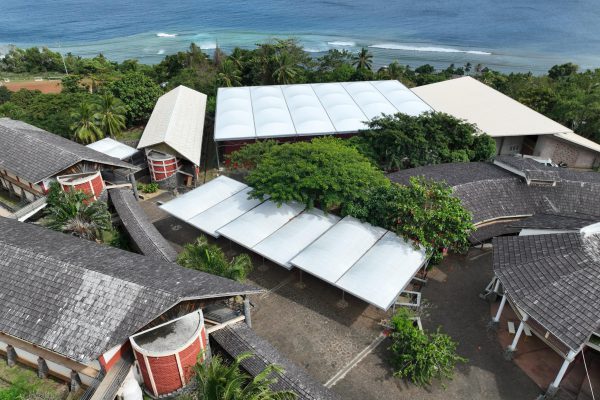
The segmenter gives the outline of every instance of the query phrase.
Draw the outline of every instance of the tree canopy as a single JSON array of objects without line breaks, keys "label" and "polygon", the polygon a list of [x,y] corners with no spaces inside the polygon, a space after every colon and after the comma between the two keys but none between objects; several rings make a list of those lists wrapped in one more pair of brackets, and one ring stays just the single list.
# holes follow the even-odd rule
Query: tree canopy
[{"label": "tree canopy", "polygon": [[[367,189],[379,186],[386,186],[390,183],[379,170],[372,165],[370,161],[354,148],[347,145],[340,139],[330,138],[320,138],[307,142],[289,143],[273,146],[266,152],[255,168],[251,170],[246,179],[248,184],[254,188],[250,195],[260,199],[270,196],[270,200],[280,204],[285,202],[296,201],[305,204],[309,207],[317,207],[327,210],[336,209],[351,201],[357,200],[366,194]],[[237,159],[243,164],[245,160]]]},{"label": "tree canopy", "polygon": [[108,90],[117,98],[122,101],[126,110],[126,119],[129,124],[137,124],[147,122],[158,98],[164,93],[160,86],[147,76],[138,72],[127,73],[123,78],[110,84]]},{"label": "tree canopy", "polygon": [[417,243],[424,246],[430,258],[430,264],[437,264],[442,260],[444,250],[458,252],[465,252],[469,246],[468,237],[473,228],[471,215],[462,205],[460,200],[452,196],[452,190],[446,184],[422,178],[412,177],[409,185],[399,185],[394,183],[386,187],[373,187],[364,195],[346,205],[343,210],[344,214],[353,216],[377,226],[381,226],[394,232],[403,238],[413,240]]},{"label": "tree canopy", "polygon": [[383,116],[368,123],[370,128],[351,140],[363,153],[374,160],[379,166],[386,170],[394,170],[441,163],[456,162],[482,161],[491,159],[495,153],[495,143],[492,138],[484,134],[478,134],[475,126],[455,118],[447,114],[434,112],[413,116],[402,114]]}]

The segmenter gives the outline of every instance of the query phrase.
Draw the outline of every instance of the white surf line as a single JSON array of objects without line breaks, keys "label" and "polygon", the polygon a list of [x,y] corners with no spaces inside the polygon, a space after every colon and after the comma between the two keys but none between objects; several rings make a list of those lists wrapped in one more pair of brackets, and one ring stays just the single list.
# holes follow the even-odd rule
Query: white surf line
[{"label": "white surf line", "polygon": [[351,370],[370,353],[387,337],[381,333],[375,340],[359,353],[345,366],[324,384],[325,388],[330,388],[343,379],[346,375]]},{"label": "white surf line", "polygon": [[261,295],[260,298],[264,298],[268,296],[270,294],[278,290],[284,286],[289,283],[294,279],[294,275],[293,274],[291,275],[278,284]]}]

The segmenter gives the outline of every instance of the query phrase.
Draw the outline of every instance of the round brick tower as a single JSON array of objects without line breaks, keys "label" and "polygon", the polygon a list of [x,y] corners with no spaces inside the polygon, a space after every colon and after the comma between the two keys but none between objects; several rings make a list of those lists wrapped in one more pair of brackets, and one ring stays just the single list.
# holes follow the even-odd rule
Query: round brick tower
[{"label": "round brick tower", "polygon": [[160,182],[165,180],[177,173],[177,172],[181,167],[181,163],[176,157],[169,154],[162,153],[155,151],[150,151],[147,155],[148,166],[152,181],[156,182]]},{"label": "round brick tower", "polygon": [[180,390],[188,384],[194,373],[194,367],[200,354],[200,361],[207,355],[208,342],[202,312],[198,310],[185,316],[134,335],[130,339],[135,356],[143,379],[146,392],[154,397],[164,396]]},{"label": "round brick tower", "polygon": [[96,201],[105,188],[105,184],[100,172],[99,170],[94,172],[58,176],[57,180],[63,190],[67,192],[74,190],[79,190],[84,192],[90,196],[90,200]]}]

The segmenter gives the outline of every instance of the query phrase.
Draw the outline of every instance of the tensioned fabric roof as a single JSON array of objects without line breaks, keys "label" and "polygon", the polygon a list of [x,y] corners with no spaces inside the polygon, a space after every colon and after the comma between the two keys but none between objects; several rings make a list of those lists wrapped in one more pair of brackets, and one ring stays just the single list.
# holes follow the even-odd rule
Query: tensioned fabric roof
[{"label": "tensioned fabric roof", "polygon": [[93,143],[87,145],[87,147],[107,155],[113,157],[124,160],[132,156],[138,152],[138,150],[132,147],[115,140],[111,138],[105,138],[100,140]]},{"label": "tensioned fabric roof", "polygon": [[161,206],[163,210],[214,237],[223,236],[288,269],[296,267],[332,284],[375,306],[387,310],[421,267],[427,262],[424,249],[416,247],[390,231],[364,223],[350,216],[341,219],[317,209],[306,210],[304,205],[295,202],[285,203],[280,206],[269,200],[262,201],[248,198],[251,188],[246,185],[227,177],[222,176]]},{"label": "tensioned fabric roof", "polygon": [[353,133],[366,128],[366,122],[382,114],[394,114],[399,112],[410,115],[418,115],[431,109],[427,104],[397,80],[378,81],[305,84],[218,88],[215,128],[215,141],[223,141],[334,134]]},{"label": "tensioned fabric roof", "polygon": [[203,134],[207,96],[204,94],[184,86],[178,87],[161,96],[156,103],[150,118],[145,128],[137,148],[140,149],[165,144],[185,158],[196,165],[200,165],[201,150]]}]

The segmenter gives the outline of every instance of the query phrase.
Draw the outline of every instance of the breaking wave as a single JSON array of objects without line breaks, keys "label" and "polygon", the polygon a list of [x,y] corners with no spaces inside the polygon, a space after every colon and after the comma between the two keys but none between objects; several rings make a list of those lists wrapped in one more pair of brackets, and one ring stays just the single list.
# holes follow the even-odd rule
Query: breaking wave
[{"label": "breaking wave", "polygon": [[171,38],[179,36],[176,34],[167,33],[159,32],[161,33],[156,33],[156,36],[159,37]]},{"label": "breaking wave", "polygon": [[481,55],[492,55],[492,53],[483,51],[473,50],[464,50],[449,48],[429,46],[422,46],[424,47],[404,45],[391,43],[386,43],[382,44],[375,44],[368,47],[375,48],[393,50],[418,51],[416,52],[430,52],[453,53],[463,53]]},{"label": "breaking wave", "polygon": [[335,46],[354,47],[356,46],[356,43],[351,41],[330,41],[332,42],[327,42],[328,45]]}]

